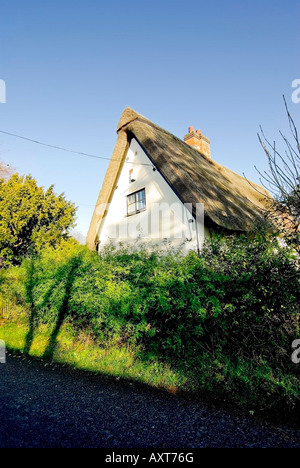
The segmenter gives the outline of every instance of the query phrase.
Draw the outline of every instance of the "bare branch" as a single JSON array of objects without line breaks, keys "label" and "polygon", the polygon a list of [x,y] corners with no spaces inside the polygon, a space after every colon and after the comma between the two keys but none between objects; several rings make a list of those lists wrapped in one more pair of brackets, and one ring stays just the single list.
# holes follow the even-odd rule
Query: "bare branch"
[{"label": "bare branch", "polygon": [[[300,218],[300,147],[297,129],[293,119],[290,113],[284,96],[283,96],[285,108],[287,115],[289,126],[293,139],[292,144],[288,139],[281,131],[279,132],[283,142],[285,143],[285,149],[282,153],[278,150],[276,142],[271,143],[266,136],[260,125],[260,135],[258,132],[258,139],[267,157],[268,165],[268,170],[261,171],[255,168],[260,176],[260,181],[263,187],[274,197],[269,214],[269,218],[276,222],[282,232],[288,236],[287,231],[292,232],[295,239],[299,242]],[[293,142],[297,143],[295,147]]]},{"label": "bare branch", "polygon": [[0,179],[4,179],[6,180],[10,178],[11,176],[15,171],[15,170],[13,167],[6,163],[2,161],[0,161]]}]

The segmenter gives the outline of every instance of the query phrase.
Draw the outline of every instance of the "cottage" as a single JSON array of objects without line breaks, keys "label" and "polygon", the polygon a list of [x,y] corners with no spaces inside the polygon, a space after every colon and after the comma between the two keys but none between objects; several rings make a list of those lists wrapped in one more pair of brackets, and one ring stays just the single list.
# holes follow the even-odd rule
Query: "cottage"
[{"label": "cottage", "polygon": [[190,127],[183,141],[128,107],[122,115],[117,128],[117,140],[94,211],[86,241],[91,249],[110,243],[136,244],[137,240],[185,250],[200,250],[203,243],[213,230],[221,229],[230,232],[242,232],[251,231],[263,221],[263,212],[269,194],[260,186],[251,183],[241,176],[214,161],[210,153],[210,141],[200,131]]}]

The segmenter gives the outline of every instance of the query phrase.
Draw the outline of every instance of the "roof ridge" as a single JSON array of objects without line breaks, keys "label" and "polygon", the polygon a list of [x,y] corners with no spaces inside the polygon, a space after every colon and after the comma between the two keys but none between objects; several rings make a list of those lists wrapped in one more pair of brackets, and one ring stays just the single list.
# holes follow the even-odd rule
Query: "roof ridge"
[{"label": "roof ridge", "polygon": [[182,141],[180,138],[155,123],[143,115],[137,112],[133,109],[129,107],[127,107],[123,112],[119,121],[117,128],[117,133],[118,133],[122,130],[128,125],[136,120],[137,120],[144,123],[169,135],[170,135],[180,141]]},{"label": "roof ridge", "polygon": [[149,121],[149,123],[151,123],[148,119],[137,112],[133,109],[129,107],[126,107],[123,112],[117,126],[117,133],[118,133],[126,126],[135,120],[140,119],[144,121]]}]

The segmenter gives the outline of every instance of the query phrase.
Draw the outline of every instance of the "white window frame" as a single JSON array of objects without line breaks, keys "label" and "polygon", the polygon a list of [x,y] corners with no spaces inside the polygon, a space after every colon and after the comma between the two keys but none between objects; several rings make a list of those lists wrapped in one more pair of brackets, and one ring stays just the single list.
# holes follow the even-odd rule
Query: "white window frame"
[{"label": "white window frame", "polygon": [[[131,216],[139,213],[146,210],[146,189],[144,188],[129,194],[126,198],[127,206],[127,216]],[[143,198],[139,198],[139,194],[143,194]],[[133,208],[131,207],[135,208],[132,211],[128,208]]]}]

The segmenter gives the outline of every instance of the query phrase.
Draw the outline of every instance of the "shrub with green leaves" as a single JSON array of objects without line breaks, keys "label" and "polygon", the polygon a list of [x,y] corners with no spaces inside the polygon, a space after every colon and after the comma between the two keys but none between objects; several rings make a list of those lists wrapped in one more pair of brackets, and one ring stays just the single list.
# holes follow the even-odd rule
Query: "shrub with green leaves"
[{"label": "shrub with green leaves", "polygon": [[51,246],[55,248],[68,238],[68,232],[70,228],[74,227],[76,209],[74,205],[66,200],[63,194],[55,195],[53,185],[46,190],[42,187],[38,186],[36,180],[29,175],[25,177],[15,174],[8,180],[0,179],[0,257],[1,261],[4,265],[19,264],[28,254],[34,254],[43,250],[45,246]]},{"label": "shrub with green leaves", "polygon": [[284,369],[290,366],[290,350],[291,343],[299,334],[300,275],[298,255],[294,250],[281,246],[276,237],[267,238],[263,235],[258,235],[251,240],[246,236],[233,237],[229,239],[218,238],[207,247],[203,254],[206,259],[207,267],[226,278],[225,294],[222,303],[222,312],[213,322],[210,333],[214,340],[222,344],[222,351],[252,359],[258,362],[265,360]]},{"label": "shrub with green leaves", "polygon": [[292,249],[280,245],[276,239],[257,234],[253,239],[248,236],[214,237],[207,244],[199,257],[192,251],[186,256],[173,252],[166,254],[148,250],[106,249],[100,256],[84,247],[66,245],[55,250],[48,248],[41,255],[25,260],[20,267],[12,268],[2,274],[1,291],[8,287],[5,278],[15,278],[15,284],[10,292],[27,307],[32,336],[38,322],[53,328],[55,338],[62,323],[70,323],[75,330],[88,332],[100,346],[129,346],[138,350],[139,356],[146,360],[159,359],[181,369],[186,369],[201,386],[224,389],[236,395],[253,393],[257,396],[272,394],[273,402],[282,397],[283,388],[298,388],[299,369],[291,360],[291,342],[300,336],[299,323],[300,275],[298,256]]}]

